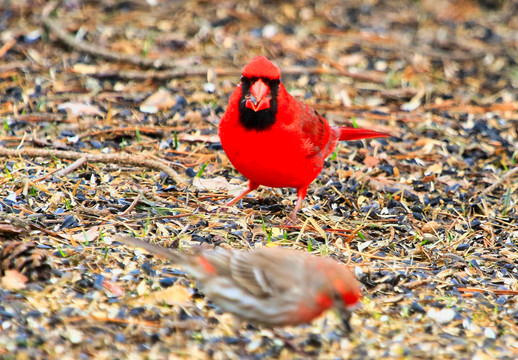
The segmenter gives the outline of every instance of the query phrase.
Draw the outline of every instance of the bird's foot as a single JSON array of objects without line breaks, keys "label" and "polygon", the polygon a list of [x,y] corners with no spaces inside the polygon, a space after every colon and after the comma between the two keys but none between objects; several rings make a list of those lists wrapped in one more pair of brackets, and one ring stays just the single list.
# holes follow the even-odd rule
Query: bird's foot
[{"label": "bird's foot", "polygon": [[302,222],[296,217],[291,216],[286,218],[285,218],[282,223],[282,225],[288,226],[292,226],[300,224]]}]

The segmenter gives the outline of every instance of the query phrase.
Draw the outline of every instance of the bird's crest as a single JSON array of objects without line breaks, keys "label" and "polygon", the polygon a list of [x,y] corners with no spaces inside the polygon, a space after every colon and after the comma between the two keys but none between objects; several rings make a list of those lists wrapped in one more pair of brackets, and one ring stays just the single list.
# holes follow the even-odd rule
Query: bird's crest
[{"label": "bird's crest", "polygon": [[255,58],[243,68],[242,75],[247,78],[266,78],[274,80],[280,79],[280,71],[278,67],[272,62],[263,56],[259,56]]}]

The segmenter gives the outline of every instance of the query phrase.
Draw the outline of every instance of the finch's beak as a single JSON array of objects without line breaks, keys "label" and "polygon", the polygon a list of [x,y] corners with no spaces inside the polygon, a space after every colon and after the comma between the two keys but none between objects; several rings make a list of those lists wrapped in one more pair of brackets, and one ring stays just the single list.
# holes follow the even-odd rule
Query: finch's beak
[{"label": "finch's beak", "polygon": [[347,334],[352,332],[352,327],[350,323],[351,316],[353,311],[361,307],[361,303],[357,301],[357,303],[351,305],[347,305],[341,304],[337,307],[337,311],[342,323],[343,329],[344,327],[344,332]]},{"label": "finch's beak", "polygon": [[270,108],[270,98],[269,96],[270,90],[269,86],[260,79],[259,79],[255,82],[254,82],[250,88],[250,97],[246,101],[246,107],[250,108],[256,112],[262,110]]},{"label": "finch's beak", "polygon": [[346,334],[351,333],[352,331],[352,327],[350,323],[351,315],[352,314],[350,310],[346,308],[340,308],[338,311],[340,318],[342,322],[342,325]]}]

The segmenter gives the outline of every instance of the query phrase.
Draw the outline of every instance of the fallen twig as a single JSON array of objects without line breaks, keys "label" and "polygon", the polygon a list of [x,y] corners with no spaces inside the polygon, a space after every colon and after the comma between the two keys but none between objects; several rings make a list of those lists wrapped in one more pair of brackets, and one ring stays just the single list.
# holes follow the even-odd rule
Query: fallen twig
[{"label": "fallen twig", "polygon": [[[163,80],[195,76],[206,76],[208,71],[211,69],[218,75],[223,76],[240,76],[241,69],[228,69],[218,68],[214,69],[202,66],[194,68],[186,68],[179,65],[176,61],[168,59],[155,59],[143,58],[136,54],[128,55],[116,52],[98,45],[79,40],[67,32],[58,21],[52,18],[50,14],[56,7],[56,1],[47,5],[42,12],[42,21],[52,34],[56,36],[64,43],[72,48],[91,55],[120,63],[127,63],[142,67],[158,69],[171,69],[160,71],[138,71],[132,70],[126,71],[117,69],[88,73],[87,75],[103,78],[108,77],[114,77],[124,79],[142,80],[147,79]],[[338,76],[343,76],[365,81],[383,83],[383,79],[374,77],[370,75],[352,73],[341,67],[335,63],[331,63],[336,70],[319,67],[311,67],[295,66],[283,68],[283,74],[288,75],[313,74],[330,74]]]},{"label": "fallen twig", "polygon": [[8,149],[0,147],[0,156],[11,156],[15,157],[19,156],[40,157],[54,157],[62,159],[77,160],[83,157],[90,162],[97,162],[111,164],[130,165],[149,168],[161,171],[165,173],[179,185],[181,186],[185,185],[185,181],[178,173],[162,162],[155,160],[148,159],[141,155],[132,155],[123,153],[109,154],[91,154],[78,152],[57,150],[38,149],[32,148],[12,149]]},{"label": "fallen twig", "polygon": [[100,217],[105,217],[111,215],[111,212],[107,209],[103,209],[89,208],[81,205],[75,208],[75,212],[76,211],[80,213],[83,213]]},{"label": "fallen twig", "polygon": [[468,287],[458,287],[457,290],[461,292],[467,292],[474,293],[476,292],[481,293],[490,292],[497,295],[518,295],[518,291],[513,290],[499,289],[480,288]]},{"label": "fallen twig", "polygon": [[65,168],[57,169],[46,174],[36,179],[31,181],[32,184],[39,182],[53,175],[57,177],[60,177],[65,175],[75,170],[81,166],[87,161],[85,157],[83,157],[78,159],[74,162]]},{"label": "fallen twig", "polygon": [[514,167],[516,168],[511,169],[493,184],[484,190],[480,195],[481,196],[486,196],[508,179],[516,173],[518,172],[518,167]]},{"label": "fallen twig", "polygon": [[142,198],[142,194],[138,194],[130,205],[124,212],[119,215],[121,216],[125,216],[131,212],[131,211],[141,199]]},{"label": "fallen twig", "polygon": [[69,122],[66,117],[66,114],[50,113],[45,113],[33,112],[35,113],[23,114],[14,114],[11,116],[13,120],[19,121],[36,122],[36,123],[41,122]]},{"label": "fallen twig", "polygon": [[72,48],[91,55],[104,58],[113,61],[120,63],[127,63],[143,67],[158,68],[180,68],[180,66],[174,61],[166,59],[155,59],[143,58],[136,54],[128,55],[112,51],[97,44],[92,44],[78,39],[67,32],[57,20],[53,19],[50,15],[52,11],[56,8],[58,2],[51,2],[42,10],[42,21],[49,30],[49,32],[58,37],[65,44]]},{"label": "fallen twig", "polygon": [[61,169],[54,173],[54,176],[57,177],[65,176],[65,175],[74,171],[80,167],[85,163],[87,162],[87,158],[83,156],[75,161],[73,163],[66,167]]},{"label": "fallen twig", "polygon": [[0,73],[9,71],[22,69],[35,67],[36,66],[33,62],[29,61],[18,61],[16,62],[11,62],[3,64],[0,64]]},{"label": "fallen twig", "polygon": [[0,49],[0,58],[2,58],[16,43],[16,39],[14,38],[12,38],[3,45]]},{"label": "fallen twig", "polygon": [[169,127],[163,126],[159,127],[143,126],[128,126],[124,127],[121,127],[98,130],[87,131],[78,135],[78,139],[83,139],[89,137],[93,137],[101,135],[113,137],[122,136],[136,136],[137,131],[142,134],[147,134],[157,136],[163,136],[169,131],[181,131],[185,128],[173,127]]},{"label": "fallen twig", "polygon": [[[137,70],[102,69],[103,70],[88,72],[83,74],[99,78],[118,78],[128,80],[166,80],[174,78],[179,78],[197,76],[207,76],[207,71],[212,70],[218,76],[241,76],[241,69],[236,69],[214,68],[201,66],[199,67],[186,69],[154,70],[143,71]],[[322,74],[326,74],[338,76],[350,77],[365,80],[364,76],[343,71],[339,71],[322,67],[289,66],[282,69],[283,75]]]}]

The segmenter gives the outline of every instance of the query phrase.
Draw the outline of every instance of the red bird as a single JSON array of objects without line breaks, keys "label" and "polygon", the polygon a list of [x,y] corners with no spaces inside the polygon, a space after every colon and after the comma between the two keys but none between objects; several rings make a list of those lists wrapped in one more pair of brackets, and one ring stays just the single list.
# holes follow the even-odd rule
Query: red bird
[{"label": "red bird", "polygon": [[338,141],[391,136],[385,133],[364,129],[331,126],[317,111],[290,95],[280,81],[280,69],[263,55],[255,58],[243,69],[241,81],[230,97],[227,109],[220,122],[219,131],[222,146],[230,161],[239,172],[249,179],[248,188],[226,204],[231,206],[261,185],[273,187],[296,187],[298,200],[290,218],[295,219],[310,184],[322,170],[325,158],[333,152]]},{"label": "red bird", "polygon": [[351,330],[349,322],[351,310],[359,305],[361,294],[359,286],[353,275],[345,266],[330,258],[313,256],[304,252],[283,248],[257,248],[250,251],[228,250],[221,248],[211,249],[199,249],[194,255],[172,250],[131,237],[115,236],[115,240],[134,247],[139,247],[182,266],[186,272],[193,276],[203,293],[223,310],[232,313],[241,319],[270,327],[296,325],[310,322],[328,309],[336,308],[347,331]]}]

